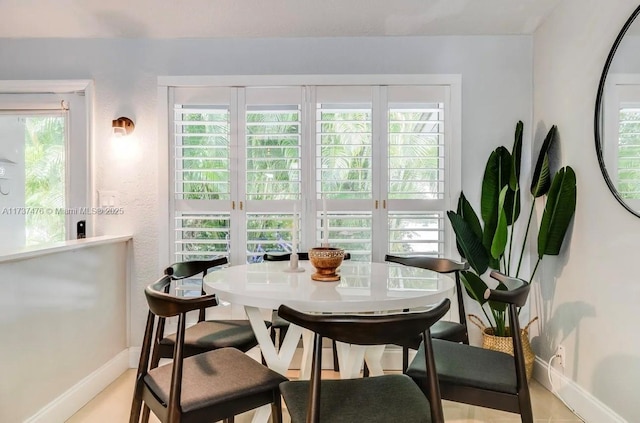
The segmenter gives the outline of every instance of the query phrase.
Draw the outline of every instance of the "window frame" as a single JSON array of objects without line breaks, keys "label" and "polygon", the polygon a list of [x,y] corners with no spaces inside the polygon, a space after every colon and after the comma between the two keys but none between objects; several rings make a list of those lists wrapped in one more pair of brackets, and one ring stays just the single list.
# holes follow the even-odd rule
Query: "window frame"
[{"label": "window frame", "polygon": [[[0,80],[0,96],[4,96],[17,107],[22,104],[24,109],[36,109],[38,102],[34,103],[21,96],[27,94],[39,94],[43,96],[56,96],[70,103],[67,118],[67,138],[65,148],[65,209],[75,209],[88,206],[93,203],[93,194],[95,190],[95,180],[91,171],[94,167],[95,161],[93,143],[93,110],[94,84],[92,80]],[[79,220],[87,220],[88,228],[87,236],[93,236],[95,232],[95,216],[91,215],[87,216],[67,213],[65,217],[65,241],[76,239],[76,225]],[[41,244],[28,247],[31,251],[50,248],[51,244]],[[80,97],[85,98],[81,102]]]},{"label": "window frame", "polygon": [[[171,88],[234,87],[263,87],[345,85],[351,86],[390,85],[400,85],[445,86],[449,88],[449,103],[445,111],[445,130],[446,134],[445,147],[446,168],[445,181],[445,210],[455,209],[457,198],[461,189],[461,93],[462,77],[458,74],[420,75],[416,74],[408,75],[391,74],[389,75],[275,75],[207,76],[162,76],[158,78],[158,132],[161,143],[164,147],[160,149],[158,157],[158,170],[160,191],[159,202],[169,206],[160,208],[159,225],[160,229],[159,255],[160,263],[172,263],[172,211],[175,207],[171,186],[173,180],[174,164],[166,165],[171,162],[174,134],[170,124],[173,111],[171,93]],[[450,257],[456,253],[454,236],[450,225],[444,224],[444,255]],[[382,261],[389,243],[383,245],[373,239],[372,261]],[[315,166],[310,167],[306,164],[309,171],[315,171]],[[315,209],[321,210],[318,201]]]}]

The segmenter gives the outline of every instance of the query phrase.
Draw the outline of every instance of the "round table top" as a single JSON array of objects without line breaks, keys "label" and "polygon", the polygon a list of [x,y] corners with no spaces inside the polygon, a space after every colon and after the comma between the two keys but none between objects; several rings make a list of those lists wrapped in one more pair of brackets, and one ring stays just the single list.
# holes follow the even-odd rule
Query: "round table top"
[{"label": "round table top", "polygon": [[398,310],[432,305],[449,296],[454,286],[454,281],[447,275],[443,275],[433,271],[389,263],[379,263],[344,261],[338,270],[341,280],[337,282],[320,282],[312,280],[311,275],[316,271],[308,261],[300,261],[298,265],[306,271],[297,273],[285,271],[289,268],[289,261],[267,262],[226,267],[209,273],[204,277],[204,285],[206,293],[214,293],[221,299],[230,303],[261,308],[277,309],[282,303],[301,311],[324,312],[368,312]]}]

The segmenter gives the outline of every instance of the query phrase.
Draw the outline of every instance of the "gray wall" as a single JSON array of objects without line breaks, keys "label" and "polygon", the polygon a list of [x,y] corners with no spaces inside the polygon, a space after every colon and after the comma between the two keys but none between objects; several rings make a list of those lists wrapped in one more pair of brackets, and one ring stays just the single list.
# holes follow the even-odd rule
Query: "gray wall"
[{"label": "gray wall", "polygon": [[640,246],[640,220],[623,209],[609,192],[598,166],[594,144],[593,119],[597,86],[606,57],[619,29],[637,5],[637,1],[565,0],[534,35],[534,122],[537,131],[544,131],[554,123],[559,127],[561,165],[570,164],[577,172],[578,204],[570,242],[557,260],[546,260],[541,276],[541,316],[544,322],[540,341],[537,345],[537,354],[547,360],[559,343],[563,344],[567,351],[565,375],[630,422],[640,422],[640,409],[637,392],[640,379],[640,339],[637,335],[640,294],[637,263]]}]

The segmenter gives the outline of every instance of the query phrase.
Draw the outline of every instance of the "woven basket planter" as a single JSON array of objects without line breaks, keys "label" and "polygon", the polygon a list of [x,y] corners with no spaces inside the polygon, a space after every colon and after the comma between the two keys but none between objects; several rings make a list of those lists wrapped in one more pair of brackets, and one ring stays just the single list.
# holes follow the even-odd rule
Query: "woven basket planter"
[{"label": "woven basket planter", "polygon": [[[490,327],[486,327],[478,316],[470,314],[469,319],[471,322],[482,330],[483,340],[482,347],[488,349],[503,352],[513,356],[513,343],[508,327],[507,330],[508,336],[498,336],[494,335],[494,328]],[[533,370],[535,355],[531,347],[528,330],[531,324],[537,320],[536,316],[521,330],[521,334],[527,379],[530,380]]]}]

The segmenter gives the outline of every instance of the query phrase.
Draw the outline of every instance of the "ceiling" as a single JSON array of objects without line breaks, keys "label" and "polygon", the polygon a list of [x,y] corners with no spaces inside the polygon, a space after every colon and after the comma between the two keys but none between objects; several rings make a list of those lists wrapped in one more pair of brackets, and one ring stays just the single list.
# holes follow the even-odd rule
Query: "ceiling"
[{"label": "ceiling", "polygon": [[0,0],[0,38],[214,38],[376,36],[531,34],[545,18],[562,0],[108,0]]}]

